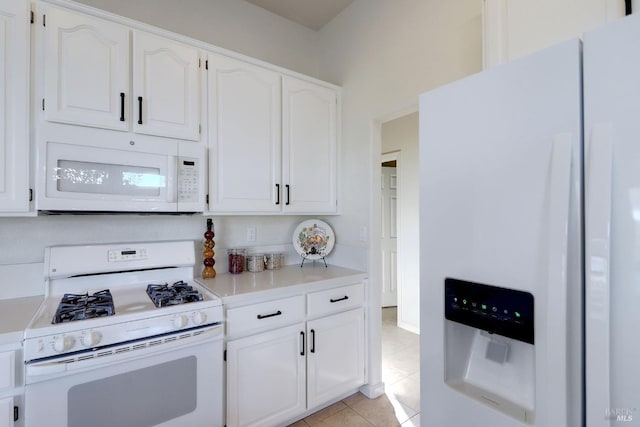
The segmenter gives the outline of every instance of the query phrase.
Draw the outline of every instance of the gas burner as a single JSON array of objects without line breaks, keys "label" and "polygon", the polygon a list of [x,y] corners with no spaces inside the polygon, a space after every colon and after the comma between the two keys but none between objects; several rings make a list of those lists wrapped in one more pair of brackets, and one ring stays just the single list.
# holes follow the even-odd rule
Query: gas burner
[{"label": "gas burner", "polygon": [[57,309],[54,317],[51,323],[53,324],[99,317],[107,316],[115,314],[112,295],[108,289],[93,293],[91,296],[87,293],[83,294],[64,294]]},{"label": "gas burner", "polygon": [[147,287],[147,293],[153,302],[157,307],[162,307],[198,301],[202,301],[203,298],[199,291],[195,289],[190,285],[182,281],[178,281],[171,285],[166,284],[149,284]]}]

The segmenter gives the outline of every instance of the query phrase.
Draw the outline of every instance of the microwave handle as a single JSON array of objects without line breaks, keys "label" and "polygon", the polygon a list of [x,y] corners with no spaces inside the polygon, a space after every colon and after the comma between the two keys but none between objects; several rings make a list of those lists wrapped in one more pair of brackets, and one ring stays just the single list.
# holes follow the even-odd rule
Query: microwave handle
[{"label": "microwave handle", "polygon": [[167,202],[172,203],[177,203],[177,185],[178,175],[177,177],[178,163],[181,157],[172,155],[168,163],[166,196]]}]

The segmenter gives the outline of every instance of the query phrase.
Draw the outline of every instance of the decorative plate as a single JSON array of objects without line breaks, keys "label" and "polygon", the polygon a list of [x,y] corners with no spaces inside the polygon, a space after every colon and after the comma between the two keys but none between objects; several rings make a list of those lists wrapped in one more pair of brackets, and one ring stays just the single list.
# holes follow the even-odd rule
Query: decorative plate
[{"label": "decorative plate", "polygon": [[335,242],[335,236],[333,231],[329,225],[323,221],[318,219],[305,220],[296,227],[293,236],[293,244],[296,251],[304,258],[312,260],[322,259],[330,253],[334,246]]}]

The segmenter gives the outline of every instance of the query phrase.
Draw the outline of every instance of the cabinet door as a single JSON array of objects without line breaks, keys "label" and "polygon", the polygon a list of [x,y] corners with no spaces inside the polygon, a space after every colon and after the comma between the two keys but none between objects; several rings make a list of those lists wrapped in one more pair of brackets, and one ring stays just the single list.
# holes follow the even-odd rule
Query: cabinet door
[{"label": "cabinet door", "polygon": [[295,213],[332,213],[337,211],[336,183],[337,117],[337,94],[334,90],[290,77],[283,77],[283,195],[284,202],[283,211]]},{"label": "cabinet door", "polygon": [[13,411],[14,401],[13,397],[9,397],[0,399],[0,427],[10,427],[14,426],[13,415]]},{"label": "cabinet door", "polygon": [[308,347],[309,347],[307,367],[307,393],[308,407],[312,408],[358,387],[364,383],[364,315],[363,308],[353,310],[307,322]]},{"label": "cabinet door", "polygon": [[305,345],[304,322],[295,325],[256,335],[227,342],[227,426],[232,427],[243,426],[278,425],[305,411],[306,406],[305,395],[305,360],[306,350]]},{"label": "cabinet door", "polygon": [[135,31],[133,35],[133,53],[134,131],[139,133],[193,140],[199,140],[200,111],[199,82],[199,53],[196,48],[140,31]]},{"label": "cabinet door", "polygon": [[26,212],[29,208],[29,169],[28,148],[29,144],[28,129],[28,93],[29,47],[28,1],[0,0],[0,61],[2,65],[0,71],[0,212]]},{"label": "cabinet door", "polygon": [[127,104],[129,93],[129,30],[124,26],[82,14],[49,6],[45,12],[46,25],[44,31],[45,62],[44,67],[45,119],[50,121],[120,130],[128,130],[130,118]]},{"label": "cabinet door", "polygon": [[281,86],[279,73],[217,55],[209,55],[208,61],[210,156],[210,199],[209,210],[219,212],[280,212],[282,204],[280,189],[281,184]]}]

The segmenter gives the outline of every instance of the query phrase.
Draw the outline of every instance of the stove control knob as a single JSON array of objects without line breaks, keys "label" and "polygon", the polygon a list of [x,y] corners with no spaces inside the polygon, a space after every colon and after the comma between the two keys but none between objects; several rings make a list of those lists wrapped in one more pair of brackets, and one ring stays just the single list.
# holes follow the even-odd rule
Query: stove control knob
[{"label": "stove control knob", "polygon": [[183,328],[187,325],[188,321],[188,320],[187,316],[183,315],[177,315],[173,320],[173,325],[175,329],[179,329]]},{"label": "stove control knob", "polygon": [[192,316],[193,323],[196,325],[200,325],[204,323],[205,322],[207,318],[206,313],[202,312],[194,312]]},{"label": "stove control knob", "polygon": [[93,331],[82,335],[81,340],[82,345],[86,347],[94,347],[101,341],[102,337],[101,333],[99,332]]},{"label": "stove control knob", "polygon": [[71,336],[56,336],[53,340],[53,348],[56,352],[60,353],[72,349],[75,344],[75,339]]}]

